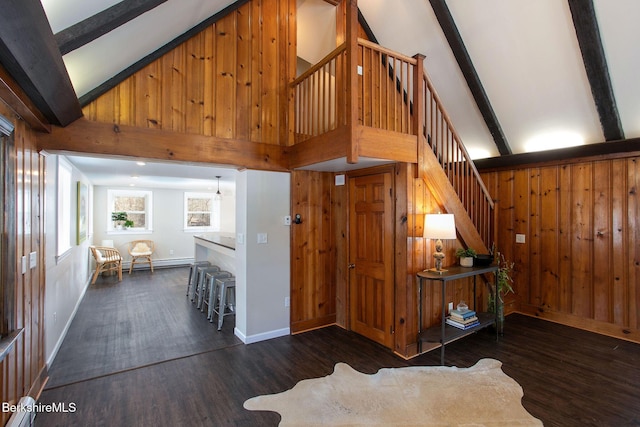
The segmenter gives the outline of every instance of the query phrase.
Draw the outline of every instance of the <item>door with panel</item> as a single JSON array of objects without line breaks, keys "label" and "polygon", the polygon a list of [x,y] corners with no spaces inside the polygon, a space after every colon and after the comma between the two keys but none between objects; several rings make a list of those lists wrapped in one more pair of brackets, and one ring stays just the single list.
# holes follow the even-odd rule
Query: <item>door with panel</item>
[{"label": "door with panel", "polygon": [[394,281],[393,254],[394,231],[393,212],[394,202],[393,175],[390,171],[352,177],[349,181],[349,292],[350,326],[351,330],[388,347],[393,348]]}]

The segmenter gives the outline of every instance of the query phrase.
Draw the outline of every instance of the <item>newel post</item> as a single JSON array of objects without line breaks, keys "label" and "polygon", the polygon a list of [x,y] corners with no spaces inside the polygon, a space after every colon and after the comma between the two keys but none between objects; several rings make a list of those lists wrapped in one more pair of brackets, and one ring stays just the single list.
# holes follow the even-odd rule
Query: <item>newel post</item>
[{"label": "newel post", "polygon": [[412,130],[417,140],[417,155],[418,167],[421,172],[424,164],[425,144],[426,143],[424,134],[425,118],[425,92],[424,63],[425,55],[417,54],[412,57],[416,60],[416,64],[414,76],[413,89],[413,117],[414,117]]},{"label": "newel post", "polygon": [[349,143],[346,155],[348,163],[357,163],[359,155],[358,139],[356,133],[356,126],[358,122],[358,74],[357,70],[358,64],[358,42],[357,38],[358,22],[358,15],[357,0],[348,0],[346,12],[346,64],[347,68],[346,75],[346,88],[347,124]]}]

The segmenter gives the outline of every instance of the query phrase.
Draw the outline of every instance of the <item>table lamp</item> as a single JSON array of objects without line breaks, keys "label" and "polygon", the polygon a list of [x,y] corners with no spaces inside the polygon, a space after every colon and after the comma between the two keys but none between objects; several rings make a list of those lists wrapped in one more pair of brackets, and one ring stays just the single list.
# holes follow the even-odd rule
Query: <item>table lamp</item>
[{"label": "table lamp", "polygon": [[436,239],[434,256],[435,267],[428,270],[435,272],[442,273],[448,271],[442,269],[442,265],[445,255],[442,251],[443,247],[442,239],[456,239],[456,231],[454,218],[454,214],[425,214],[424,230],[423,237],[431,239]]}]

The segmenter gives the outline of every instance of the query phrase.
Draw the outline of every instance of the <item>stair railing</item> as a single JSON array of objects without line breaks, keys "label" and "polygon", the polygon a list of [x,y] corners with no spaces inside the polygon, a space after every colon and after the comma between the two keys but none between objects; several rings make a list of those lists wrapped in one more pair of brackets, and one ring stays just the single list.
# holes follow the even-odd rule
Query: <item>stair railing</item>
[{"label": "stair railing", "polygon": [[[420,140],[425,139],[484,242],[490,248],[493,241],[494,204],[489,193],[453,125],[423,66],[423,59],[421,55],[411,58],[358,38],[356,55],[358,67],[357,87],[353,84],[354,100],[353,104],[357,109],[357,125],[371,127],[400,133],[417,135],[422,130]],[[301,75],[292,82],[295,104],[294,143],[299,143],[350,124],[347,109],[347,44],[343,43],[319,62]],[[418,140],[418,148],[422,145]]]},{"label": "stair railing", "polygon": [[485,244],[489,248],[494,239],[493,218],[494,203],[475,166],[454,127],[426,72],[423,72],[422,97],[423,105],[417,110],[423,112],[422,120],[423,120],[424,137],[457,194]]}]

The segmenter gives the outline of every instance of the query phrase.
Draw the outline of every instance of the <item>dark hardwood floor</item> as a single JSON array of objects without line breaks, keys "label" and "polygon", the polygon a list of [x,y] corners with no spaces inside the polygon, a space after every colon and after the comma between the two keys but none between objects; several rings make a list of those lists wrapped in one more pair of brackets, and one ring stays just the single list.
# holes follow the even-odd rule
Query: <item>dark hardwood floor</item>
[{"label": "dark hardwood floor", "polygon": [[[243,344],[233,336],[233,317],[227,318],[221,333],[185,297],[187,268],[135,272],[119,284],[107,277],[90,287],[50,371],[50,379],[38,403],[75,403],[75,413],[39,413],[36,417],[36,426],[273,426],[279,423],[279,414],[247,411],[241,406],[245,400],[256,395],[285,391],[302,379],[330,375],[336,362],[345,362],[361,372],[374,373],[380,368],[439,364],[439,350],[405,361],[378,344],[336,326],[248,345]],[[502,361],[504,372],[516,380],[524,389],[523,406],[547,426],[640,426],[640,345],[520,315],[512,315],[507,318],[504,336],[497,342],[490,331],[482,331],[446,346],[446,364],[467,368],[486,356]]]}]

